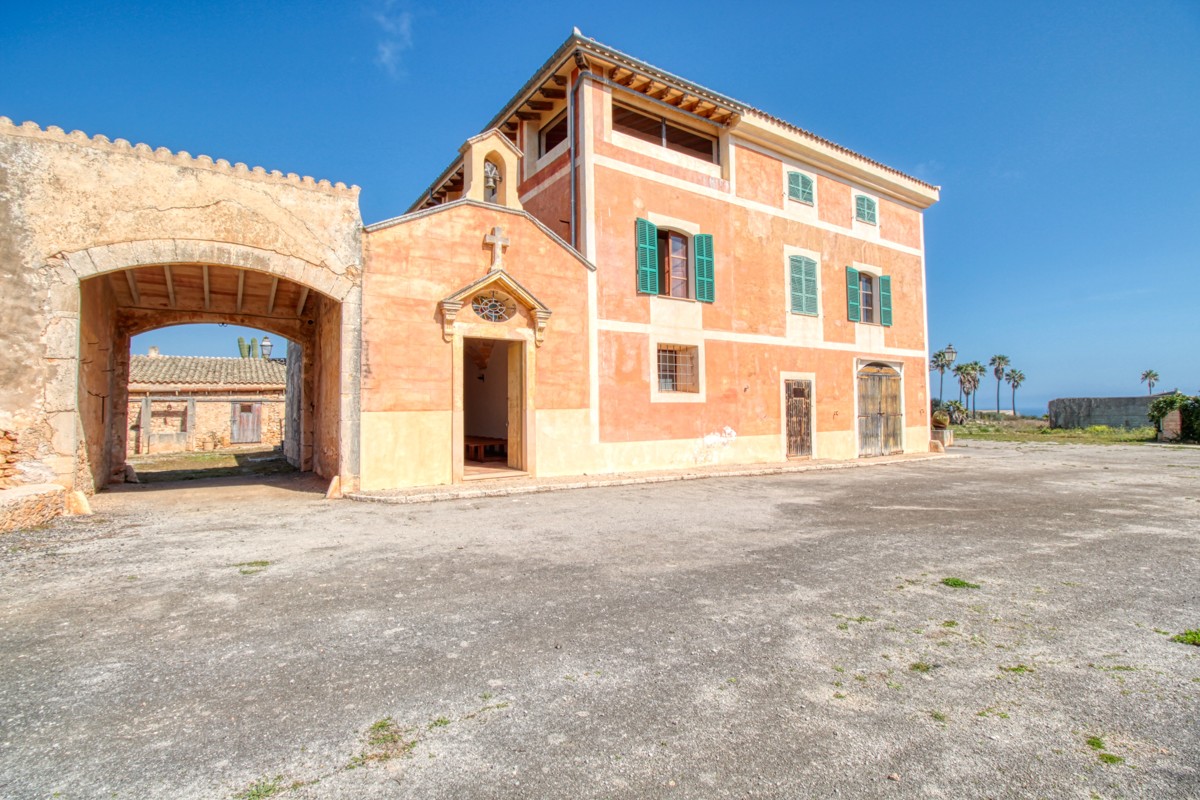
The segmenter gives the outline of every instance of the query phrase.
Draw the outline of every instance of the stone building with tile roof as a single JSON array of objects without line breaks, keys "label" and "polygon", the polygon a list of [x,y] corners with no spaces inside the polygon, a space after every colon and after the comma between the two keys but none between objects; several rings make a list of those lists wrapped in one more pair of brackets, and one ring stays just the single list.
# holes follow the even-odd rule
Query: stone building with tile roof
[{"label": "stone building with tile roof", "polygon": [[169,452],[208,450],[250,446],[267,447],[281,446],[286,436],[287,359],[170,356],[158,354],[156,347],[147,355],[131,355],[129,363],[127,456]]}]

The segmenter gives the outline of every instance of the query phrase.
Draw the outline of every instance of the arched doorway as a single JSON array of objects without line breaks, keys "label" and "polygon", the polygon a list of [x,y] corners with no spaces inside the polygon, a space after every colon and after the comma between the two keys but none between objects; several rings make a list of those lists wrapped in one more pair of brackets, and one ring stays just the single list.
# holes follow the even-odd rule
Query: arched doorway
[{"label": "arched doorway", "polygon": [[135,257],[133,267],[120,265],[82,277],[79,283],[78,419],[76,485],[87,492],[124,479],[129,427],[128,385],[131,337],[144,332],[189,323],[227,323],[262,329],[287,340],[289,402],[287,411],[291,430],[284,448],[289,462],[300,469],[331,479],[357,467],[344,457],[356,455],[356,443],[347,449],[345,440],[357,434],[343,422],[343,397],[358,387],[343,385],[357,378],[356,370],[342,369],[348,355],[357,360],[356,337],[342,335],[345,326],[344,303],[333,292],[357,292],[357,287],[342,286],[310,265],[263,257],[249,248],[237,258],[236,247],[226,245],[224,263],[207,263],[201,258],[180,258],[179,243],[175,243],[176,261],[146,264]]},{"label": "arched doorway", "polygon": [[857,376],[858,428],[858,457],[873,457],[903,452],[903,416],[901,402],[901,375],[894,367],[878,363],[870,363],[860,367]]}]

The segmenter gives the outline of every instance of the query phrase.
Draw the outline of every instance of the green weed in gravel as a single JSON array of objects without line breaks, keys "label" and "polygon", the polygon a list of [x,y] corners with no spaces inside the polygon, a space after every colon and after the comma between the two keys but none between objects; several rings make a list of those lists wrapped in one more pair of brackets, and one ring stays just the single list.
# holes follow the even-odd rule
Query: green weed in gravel
[{"label": "green weed in gravel", "polygon": [[1087,745],[1094,750],[1105,750],[1105,744],[1102,738],[1094,736],[1085,739]]},{"label": "green weed in gravel", "polygon": [[239,573],[243,575],[252,575],[263,571],[266,567],[270,566],[270,562],[266,560],[258,560],[254,561],[243,562],[231,565],[239,569]]},{"label": "green weed in gravel", "polygon": [[1110,753],[1101,753],[1098,757],[1101,762],[1112,765],[1120,764],[1124,762],[1124,758]]},{"label": "green weed in gravel", "polygon": [[1171,637],[1171,641],[1196,646],[1200,646],[1200,629],[1190,629]]},{"label": "green weed in gravel", "polygon": [[283,791],[282,782],[282,776],[277,776],[272,779],[260,779],[251,784],[246,790],[234,796],[235,800],[262,800],[273,796]]},{"label": "green weed in gravel", "polygon": [[952,588],[979,589],[980,585],[968,582],[962,579],[955,577],[944,577],[941,582],[945,585]]},{"label": "green weed in gravel", "polygon": [[998,668],[1002,671],[1017,674],[1023,674],[1033,672],[1033,668],[1022,664],[1018,664],[1014,666],[1001,666]]},{"label": "green weed in gravel", "polygon": [[922,661],[918,661],[913,663],[909,666],[909,670],[914,672],[927,673],[934,669],[934,665]]}]

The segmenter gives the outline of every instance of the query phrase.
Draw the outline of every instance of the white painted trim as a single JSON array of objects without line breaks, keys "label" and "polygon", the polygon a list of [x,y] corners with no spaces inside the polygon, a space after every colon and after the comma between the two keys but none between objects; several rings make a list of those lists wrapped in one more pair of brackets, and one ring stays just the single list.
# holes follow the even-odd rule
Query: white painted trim
[{"label": "white painted trim", "polygon": [[[781,169],[783,206],[789,215],[806,222],[819,221],[819,195],[817,177],[808,170],[796,165],[783,161]],[[789,191],[789,175],[792,171],[803,175],[811,180],[813,185],[813,202],[809,203],[791,197]]]},{"label": "white painted trim", "polygon": [[[719,198],[722,202],[743,207],[750,210],[793,221],[797,221],[810,226],[874,244],[909,255],[920,256],[922,251],[881,238],[860,235],[852,229],[819,220],[806,221],[800,220],[782,209],[732,195]],[[594,155],[591,160],[593,164],[647,180],[654,181],[670,187],[704,196],[708,199],[714,199],[712,187],[702,185],[658,173],[652,170],[628,164],[604,155]]]},{"label": "white painted trim", "polygon": [[810,420],[810,429],[811,451],[808,457],[813,460],[818,459],[817,446],[818,439],[816,425],[817,387],[816,374],[811,372],[780,371],[779,375],[781,443],[781,459],[786,462],[789,458],[787,451],[787,409],[786,382],[790,380],[802,380],[809,381],[811,385]]},{"label": "white painted trim", "polygon": [[[611,144],[672,165],[691,170],[716,178],[721,178],[721,170],[720,165],[692,156],[669,149],[661,145],[654,145],[623,133],[613,130],[611,134]],[[714,140],[714,146],[719,147],[718,143]]]},{"label": "white painted trim", "polygon": [[[757,334],[749,334],[706,329],[701,332],[704,340],[725,341],[744,344],[756,344],[805,349],[842,351],[863,354],[865,358],[880,360],[888,358],[900,358],[921,357],[925,354],[923,350],[917,350],[887,347],[872,351],[868,351],[852,343],[832,342],[826,341],[814,346],[800,345],[786,337]],[[615,320],[599,319],[596,326],[599,331],[653,335],[658,334],[658,329],[650,324]]]},{"label": "white painted trim", "polygon": [[[881,240],[881,232],[882,214],[878,196],[866,191],[854,190],[851,196],[852,228],[861,238],[872,241]],[[875,223],[859,220],[857,216],[857,200],[859,196],[866,197],[874,203],[875,209]]]},{"label": "white painted trim", "polygon": [[[731,137],[737,139],[737,147],[742,147],[790,165],[802,172],[810,172],[849,187],[854,192],[873,194],[878,190],[857,182],[845,175],[836,173],[820,166],[809,162],[797,159],[794,155],[780,152],[751,141],[735,133],[731,133]],[[888,199],[897,204],[922,214],[925,209],[901,198],[888,194]]]}]

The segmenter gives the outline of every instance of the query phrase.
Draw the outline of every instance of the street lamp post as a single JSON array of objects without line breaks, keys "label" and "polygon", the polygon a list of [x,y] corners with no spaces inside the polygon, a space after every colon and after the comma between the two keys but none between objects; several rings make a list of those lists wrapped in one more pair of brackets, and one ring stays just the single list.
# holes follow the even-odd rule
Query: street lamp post
[{"label": "street lamp post", "polygon": [[264,336],[260,344],[260,346],[263,360],[269,360],[271,352],[273,348],[273,344],[266,335]]}]

